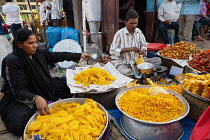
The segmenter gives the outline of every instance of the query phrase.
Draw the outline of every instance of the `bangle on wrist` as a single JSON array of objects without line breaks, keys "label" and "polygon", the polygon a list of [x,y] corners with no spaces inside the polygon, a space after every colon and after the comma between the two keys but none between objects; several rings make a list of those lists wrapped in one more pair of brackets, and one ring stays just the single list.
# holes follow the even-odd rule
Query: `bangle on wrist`
[{"label": "bangle on wrist", "polygon": [[33,101],[35,102],[35,99],[40,95],[37,95],[33,97]]}]

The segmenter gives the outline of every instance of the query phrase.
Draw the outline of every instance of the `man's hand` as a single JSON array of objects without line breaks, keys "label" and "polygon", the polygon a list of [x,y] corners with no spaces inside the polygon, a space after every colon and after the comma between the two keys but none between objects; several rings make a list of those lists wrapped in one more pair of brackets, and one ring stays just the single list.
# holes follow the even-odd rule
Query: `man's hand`
[{"label": "man's hand", "polygon": [[46,25],[46,21],[45,19],[42,23],[42,25]]},{"label": "man's hand", "polygon": [[140,49],[140,54],[144,56],[146,55],[146,49],[142,49],[141,51]]},{"label": "man's hand", "polygon": [[48,108],[46,100],[40,96],[38,96],[35,100],[36,106],[38,110],[41,115],[45,115],[49,114],[49,108]]},{"label": "man's hand", "polygon": [[140,50],[138,47],[134,46],[135,47],[126,48],[127,50],[127,52],[133,52],[137,53],[141,51]]},{"label": "man's hand", "polygon": [[164,23],[169,24],[171,24],[171,21],[169,20],[165,20]]},{"label": "man's hand", "polygon": [[91,56],[89,54],[83,53],[81,54],[81,58],[82,58],[87,61],[91,59],[90,58]]}]

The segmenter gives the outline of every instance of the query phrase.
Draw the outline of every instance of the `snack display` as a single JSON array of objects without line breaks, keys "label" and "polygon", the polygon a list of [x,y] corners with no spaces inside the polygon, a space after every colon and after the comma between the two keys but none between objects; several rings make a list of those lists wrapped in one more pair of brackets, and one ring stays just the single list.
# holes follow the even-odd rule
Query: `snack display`
[{"label": "snack display", "polygon": [[190,67],[202,72],[206,73],[210,73],[210,50],[206,50],[202,52],[203,53],[198,54],[195,56],[194,56],[192,60],[188,61],[187,60],[189,67],[190,65]]},{"label": "snack display", "polygon": [[210,96],[210,74],[201,75],[197,75],[192,73],[186,73],[185,76],[185,78],[182,83],[183,87],[188,91],[192,92],[192,93],[200,96],[205,98],[209,98]]},{"label": "snack display", "polygon": [[165,94],[165,96],[162,96],[162,94],[158,95],[155,96],[148,93],[148,89],[141,88],[137,88],[128,91],[122,95],[118,102],[118,104],[122,111],[134,118],[145,121],[154,122],[166,122],[177,118],[182,115],[183,115],[184,111],[184,106],[177,97],[171,94]]},{"label": "snack display", "polygon": [[[171,81],[169,86],[168,83],[163,79],[165,78],[161,78],[160,80],[155,82],[156,85],[161,86],[166,90],[170,89],[171,90],[172,90],[180,94],[181,96],[183,92],[183,89],[181,85],[176,83],[177,82]],[[162,84],[159,84],[160,83]]]},{"label": "snack display", "polygon": [[76,84],[81,84],[85,86],[89,86],[91,84],[102,85],[100,86],[111,84],[112,82],[113,81],[117,79],[105,70],[100,68],[94,67],[91,68],[89,68],[84,71],[81,72],[75,75],[76,76],[72,79],[76,80]]},{"label": "snack display", "polygon": [[64,140],[80,140],[91,139],[89,140],[97,139],[105,128],[106,122],[107,120],[105,112],[98,108],[97,103],[91,99],[86,99],[84,104],[80,106],[80,103],[75,102],[65,103],[65,102],[61,104],[60,103],[56,103],[52,109],[50,109],[50,113],[51,114],[42,116],[40,115],[37,116],[36,121],[30,122],[26,131],[25,138],[27,139],[31,133],[33,135],[38,135],[38,133],[42,137],[48,140],[59,140],[57,139]]},{"label": "snack display", "polygon": [[175,43],[175,45],[165,47],[165,48],[160,51],[160,55],[167,58],[174,59],[189,59],[189,57],[192,53],[193,56],[198,53],[201,53],[201,51],[197,46],[190,42],[185,42],[181,41],[177,43]]}]

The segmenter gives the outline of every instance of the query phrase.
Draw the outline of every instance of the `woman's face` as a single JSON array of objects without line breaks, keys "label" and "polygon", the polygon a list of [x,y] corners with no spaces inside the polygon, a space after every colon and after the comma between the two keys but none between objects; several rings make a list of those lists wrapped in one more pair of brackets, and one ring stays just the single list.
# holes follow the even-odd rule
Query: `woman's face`
[{"label": "woman's face", "polygon": [[20,48],[22,48],[25,53],[29,55],[30,58],[32,58],[32,55],[35,54],[37,46],[37,40],[35,35],[30,35],[26,41],[22,43],[20,42],[18,42],[19,49]]}]

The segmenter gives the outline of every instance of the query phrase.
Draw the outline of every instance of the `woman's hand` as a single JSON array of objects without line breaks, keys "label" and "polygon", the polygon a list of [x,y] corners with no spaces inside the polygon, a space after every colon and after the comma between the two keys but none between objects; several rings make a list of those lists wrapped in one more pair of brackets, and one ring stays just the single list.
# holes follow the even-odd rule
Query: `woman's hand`
[{"label": "woman's hand", "polygon": [[38,110],[41,115],[45,115],[49,114],[49,108],[48,108],[46,100],[40,96],[38,96],[35,100],[36,106]]},{"label": "woman's hand", "polygon": [[82,53],[81,55],[81,59],[82,58],[87,61],[90,60],[91,55],[90,57],[90,55],[86,53]]}]

